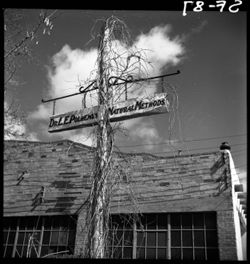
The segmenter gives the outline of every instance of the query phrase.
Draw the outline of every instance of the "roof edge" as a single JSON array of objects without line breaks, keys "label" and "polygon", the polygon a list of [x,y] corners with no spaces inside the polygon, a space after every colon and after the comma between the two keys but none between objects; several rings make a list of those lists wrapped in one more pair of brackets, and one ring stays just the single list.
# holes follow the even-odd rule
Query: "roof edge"
[{"label": "roof edge", "polygon": [[[194,153],[190,154],[172,155],[155,155],[154,153],[138,152],[133,153],[123,152],[114,151],[114,153],[122,155],[133,156],[139,156],[137,155],[144,156],[151,156],[151,157],[160,159],[167,158],[179,158],[197,156],[206,155],[217,154],[221,152],[220,150],[215,150],[217,151],[211,151]],[[43,141],[39,141],[19,140],[4,140],[4,142],[14,142],[27,143],[46,144],[54,144],[64,142],[66,142],[74,144],[80,147],[87,148],[91,150],[95,150],[96,147],[89,146],[82,143],[77,142],[67,139],[61,139],[63,140],[51,141],[46,141],[48,142]]]},{"label": "roof edge", "polygon": [[65,142],[72,143],[79,146],[91,149],[95,149],[95,147],[93,147],[86,145],[82,143],[77,142],[67,139],[61,139],[63,140],[49,141],[39,141],[23,140],[4,140],[4,144],[6,142],[11,142],[15,143],[13,142],[20,143],[28,143],[45,144],[55,144]]}]

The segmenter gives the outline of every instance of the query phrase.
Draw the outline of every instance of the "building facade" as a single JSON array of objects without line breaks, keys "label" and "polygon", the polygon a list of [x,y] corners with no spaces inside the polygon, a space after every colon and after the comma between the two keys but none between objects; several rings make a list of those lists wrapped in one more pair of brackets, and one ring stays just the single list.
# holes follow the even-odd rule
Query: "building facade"
[{"label": "building facade", "polygon": [[[115,183],[113,188],[110,206],[110,227],[107,258],[180,259],[191,259],[242,260],[242,250],[241,237],[246,231],[246,195],[236,173],[231,155],[228,148],[213,152],[165,157],[160,157],[143,153],[132,154],[120,153],[114,153],[114,175]],[[83,256],[86,243],[86,205],[91,185],[91,174],[93,166],[94,148],[67,140],[52,142],[4,141],[4,226],[3,257],[30,257]]]}]

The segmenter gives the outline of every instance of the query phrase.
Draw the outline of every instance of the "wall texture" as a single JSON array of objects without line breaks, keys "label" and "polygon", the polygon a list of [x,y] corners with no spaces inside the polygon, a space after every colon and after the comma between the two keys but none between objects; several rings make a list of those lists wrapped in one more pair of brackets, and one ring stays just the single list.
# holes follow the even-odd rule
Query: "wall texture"
[{"label": "wall texture", "polygon": [[[115,153],[114,166],[115,183],[111,205],[111,213],[142,212],[180,212],[217,211],[217,220],[220,256],[221,260],[237,260],[234,225],[230,177],[230,171],[226,152],[216,152],[168,157],[158,157],[148,154],[139,153],[135,154]],[[84,222],[86,210],[85,204],[87,200],[91,184],[91,173],[93,165],[94,149],[68,140],[48,143],[20,141],[6,141],[4,145],[4,206],[3,210],[4,216],[48,215],[75,214],[79,216],[77,229],[76,246],[75,253],[81,252],[84,246]]]}]

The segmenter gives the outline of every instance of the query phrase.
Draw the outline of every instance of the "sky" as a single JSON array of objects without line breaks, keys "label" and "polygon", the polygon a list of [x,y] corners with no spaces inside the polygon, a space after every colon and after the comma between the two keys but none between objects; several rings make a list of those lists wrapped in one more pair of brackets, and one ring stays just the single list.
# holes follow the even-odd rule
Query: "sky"
[{"label": "sky", "polygon": [[[168,77],[164,80],[165,84],[164,88],[173,98],[170,113],[128,120],[121,123],[123,130],[115,135],[115,144],[123,152],[141,152],[154,153],[161,156],[183,154],[201,153],[218,150],[221,143],[226,141],[230,144],[232,156],[240,179],[246,191],[246,138],[247,134],[246,117],[246,12],[242,11],[235,13],[213,11],[195,12],[188,12],[186,16],[182,16],[182,11],[98,10],[58,10],[48,10],[53,19],[50,32],[40,32],[32,51],[33,60],[22,61],[21,67],[17,73],[17,81],[13,83],[13,89],[11,94],[19,103],[21,112],[25,114],[27,123],[16,126],[19,130],[24,132],[30,140],[49,142],[64,139],[68,139],[88,145],[94,144],[94,139],[89,128],[85,128],[50,134],[48,130],[49,119],[52,114],[52,103],[42,104],[41,100],[78,92],[79,85],[86,85],[87,81],[95,76],[98,42],[97,36],[100,30],[103,20],[113,15],[120,19],[127,25],[131,38],[130,47],[117,42],[116,48],[127,55],[130,49],[137,49],[145,51],[146,57],[154,67],[146,69],[148,76],[155,76],[180,71],[180,74]],[[155,82],[143,83],[140,87],[136,86],[128,93],[129,98],[150,95],[161,91],[161,86]],[[65,113],[69,111],[81,109],[82,95],[58,101],[56,105],[56,113]],[[24,11],[27,15],[23,26],[35,23],[40,10],[34,9]],[[96,103],[93,98],[87,97],[88,108]],[[4,102],[8,104],[7,97]]]},{"label": "sky", "polygon": [[[182,16],[182,11],[98,10],[48,10],[53,16],[51,33],[41,31],[33,50],[33,61],[23,61],[18,74],[18,82],[14,84],[15,89],[12,95],[20,103],[20,110],[25,113],[27,122],[19,127],[28,135],[30,140],[45,141],[68,139],[90,145],[94,144],[94,140],[91,134],[91,129],[85,128],[50,134],[48,130],[49,118],[52,114],[52,103],[42,104],[41,100],[78,92],[79,85],[85,85],[89,79],[94,78],[97,56],[98,40],[97,36],[104,19],[112,15],[117,17],[125,23],[129,31],[132,44],[128,47],[123,46],[118,42],[116,48],[124,53],[131,49],[144,49],[147,58],[154,66],[147,69],[148,76],[155,76],[175,72],[180,69],[180,74],[165,78],[165,91],[175,96],[170,113],[133,119],[122,122],[121,126],[125,129],[124,133],[117,133],[115,139],[115,145],[125,152],[140,152],[157,153],[157,155],[176,155],[180,149],[182,154],[201,152],[217,151],[222,142],[227,141],[231,146],[232,155],[241,180],[245,185],[246,179],[246,12],[235,13],[210,11],[198,12],[188,12],[186,16]],[[81,106],[82,95],[58,101],[56,105],[56,113],[65,113],[72,110],[79,110]],[[144,83],[140,87],[135,86],[129,93],[130,98],[143,96],[161,92],[161,86],[155,82],[150,84]],[[35,22],[40,10],[28,9],[25,23],[29,25]],[[95,104],[95,100],[88,97],[87,102],[89,107]]]}]

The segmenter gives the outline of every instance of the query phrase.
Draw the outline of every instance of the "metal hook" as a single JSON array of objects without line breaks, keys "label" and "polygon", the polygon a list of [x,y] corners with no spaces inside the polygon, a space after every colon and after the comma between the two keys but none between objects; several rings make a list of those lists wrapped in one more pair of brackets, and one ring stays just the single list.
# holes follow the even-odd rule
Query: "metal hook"
[{"label": "metal hook", "polygon": [[86,108],[86,97],[87,93],[84,93],[82,101],[82,108]]},{"label": "metal hook", "polygon": [[53,115],[55,115],[55,111],[56,101],[54,99],[53,104]]},{"label": "metal hook", "polygon": [[163,94],[164,92],[164,77],[162,77],[161,80],[161,88]]}]

